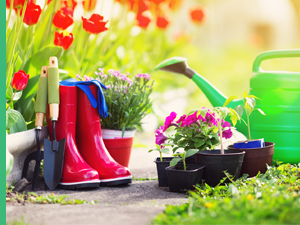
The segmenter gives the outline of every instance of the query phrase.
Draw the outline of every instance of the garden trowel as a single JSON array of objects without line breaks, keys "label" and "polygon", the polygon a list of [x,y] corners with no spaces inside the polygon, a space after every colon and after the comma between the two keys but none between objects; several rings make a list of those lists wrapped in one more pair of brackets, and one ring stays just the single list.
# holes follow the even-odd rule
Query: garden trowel
[{"label": "garden trowel", "polygon": [[59,183],[62,173],[65,144],[65,138],[59,141],[56,140],[56,135],[55,124],[58,119],[59,115],[59,77],[58,62],[56,57],[50,57],[49,61],[48,74],[48,100],[50,117],[52,122],[53,132],[53,141],[47,140],[49,139],[44,139],[44,176],[45,182],[48,187],[52,192]]},{"label": "garden trowel", "polygon": [[44,158],[44,153],[40,148],[39,134],[42,128],[44,119],[44,116],[46,112],[47,100],[47,90],[48,86],[47,81],[48,83],[47,72],[47,66],[43,66],[41,72],[41,74],[39,80],[36,100],[35,107],[36,116],[35,123],[36,135],[37,151],[31,153],[26,157],[22,173],[22,177],[27,177],[28,168],[30,161],[34,160],[36,161],[32,182],[32,190],[34,190],[36,185],[39,173],[41,160]]}]

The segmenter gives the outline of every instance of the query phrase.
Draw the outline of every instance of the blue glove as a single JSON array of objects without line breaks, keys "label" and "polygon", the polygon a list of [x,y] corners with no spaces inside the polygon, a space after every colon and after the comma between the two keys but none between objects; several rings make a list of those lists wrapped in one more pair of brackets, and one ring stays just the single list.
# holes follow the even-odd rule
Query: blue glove
[{"label": "blue glove", "polygon": [[[99,81],[95,80],[89,81],[79,81],[74,78],[70,78],[72,79],[69,79],[59,82],[60,85],[65,86],[76,86],[80,88],[87,96],[92,106],[92,107],[96,108],[98,105],[98,110],[101,117],[106,117],[108,116],[107,111],[108,110],[104,95],[102,89],[102,88],[107,89],[105,85],[104,85]],[[89,87],[89,86],[93,85],[93,84],[97,86],[97,93],[98,103],[97,101],[93,95]]]}]

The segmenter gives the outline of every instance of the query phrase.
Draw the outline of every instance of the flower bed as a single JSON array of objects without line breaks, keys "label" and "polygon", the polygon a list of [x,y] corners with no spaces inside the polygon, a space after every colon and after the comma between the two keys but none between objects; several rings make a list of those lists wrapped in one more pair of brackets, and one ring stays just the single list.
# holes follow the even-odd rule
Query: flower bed
[{"label": "flower bed", "polygon": [[300,216],[299,212],[300,208],[300,165],[281,164],[283,165],[268,167],[267,172],[263,175],[258,175],[253,178],[242,177],[233,183],[224,185],[220,184],[214,188],[204,185],[198,186],[196,192],[190,192],[189,203],[178,206],[168,206],[164,212],[156,217],[151,224],[297,224],[300,220]]}]

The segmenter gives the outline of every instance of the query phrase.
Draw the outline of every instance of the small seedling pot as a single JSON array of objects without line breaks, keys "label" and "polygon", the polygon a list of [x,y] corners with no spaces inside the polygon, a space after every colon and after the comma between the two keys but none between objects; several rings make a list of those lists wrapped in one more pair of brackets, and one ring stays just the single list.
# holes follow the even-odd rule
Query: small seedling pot
[{"label": "small seedling pot", "polygon": [[228,149],[239,151],[245,151],[245,154],[241,170],[241,174],[247,174],[251,177],[255,176],[259,173],[257,172],[264,173],[267,171],[267,165],[271,166],[272,164],[272,160],[274,152],[274,148],[275,144],[272,142],[265,142],[265,147],[246,149],[242,149],[236,148],[232,145],[228,145]]},{"label": "small seedling pot", "polygon": [[194,187],[197,183],[201,183],[202,181],[204,166],[199,165],[195,164],[187,164],[187,170],[183,170],[183,165],[179,164],[178,164],[174,167],[175,166],[170,166],[165,169],[167,173],[167,174],[169,189],[172,192],[181,192],[179,193],[185,192],[189,190],[192,190],[196,187]]},{"label": "small seedling pot", "polygon": [[234,145],[233,145],[235,149],[243,149],[260,148],[265,147],[265,145],[264,138],[260,139],[259,139],[248,141],[242,141],[234,143]]},{"label": "small seedling pot", "polygon": [[159,187],[168,187],[168,183],[167,176],[165,169],[166,167],[170,166],[170,161],[174,158],[172,157],[163,157],[162,160],[164,161],[160,161],[160,157],[157,157],[154,162],[155,162],[157,167],[157,171]]},{"label": "small seedling pot", "polygon": [[[204,176],[205,182],[210,186],[214,187],[219,184],[221,180],[225,177],[224,171],[226,171],[230,174],[234,176],[234,180],[235,179],[239,178],[245,152],[244,151],[228,150],[224,150],[226,154],[221,154],[221,150],[206,150],[200,151],[196,154],[196,163],[200,165],[205,165]],[[230,182],[229,179],[226,179],[225,182],[226,183]]]}]

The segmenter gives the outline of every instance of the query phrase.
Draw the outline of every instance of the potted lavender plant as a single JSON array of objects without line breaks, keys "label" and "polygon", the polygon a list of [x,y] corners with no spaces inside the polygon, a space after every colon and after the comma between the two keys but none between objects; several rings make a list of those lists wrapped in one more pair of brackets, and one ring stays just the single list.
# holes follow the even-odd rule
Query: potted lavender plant
[{"label": "potted lavender plant", "polygon": [[[128,167],[134,135],[137,128],[141,126],[141,121],[150,111],[152,104],[150,98],[153,88],[152,89],[153,83],[149,74],[138,74],[132,77],[130,73],[123,74],[116,70],[109,69],[106,74],[103,68],[99,68],[95,73],[97,79],[107,87],[107,89],[103,90],[108,109],[108,116],[105,118],[101,118],[101,124],[102,128],[101,132],[104,143],[111,156],[121,165]],[[83,79],[87,80],[94,79],[85,76]]]}]

